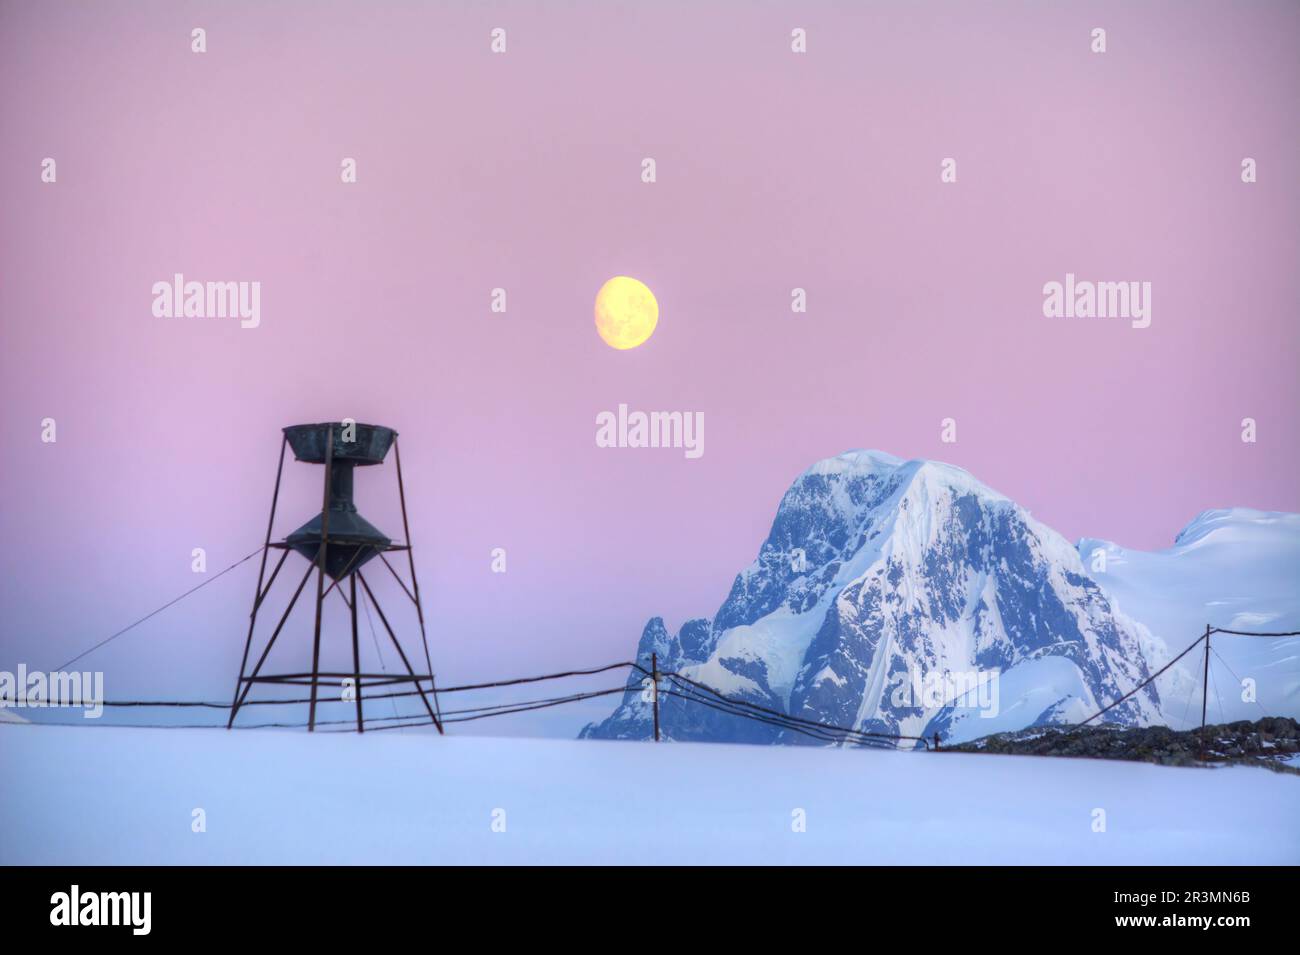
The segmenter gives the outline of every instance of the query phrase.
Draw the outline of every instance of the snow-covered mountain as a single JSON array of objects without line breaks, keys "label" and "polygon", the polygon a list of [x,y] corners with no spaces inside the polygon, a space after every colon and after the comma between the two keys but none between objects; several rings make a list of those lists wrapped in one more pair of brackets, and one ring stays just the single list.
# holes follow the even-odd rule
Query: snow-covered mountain
[{"label": "snow-covered mountain", "polygon": [[[1149,675],[1147,656],[1166,652],[1156,639],[1121,613],[1085,569],[1078,550],[1021,508],[957,467],[930,461],[905,461],[878,451],[854,451],[817,463],[797,479],[782,500],[768,537],[713,619],[693,619],[672,635],[659,617],[648,622],[636,658],[646,666],[654,651],[661,669],[672,670],[726,694],[801,718],[874,732],[963,740],[1033,724],[1076,721],[1122,695]],[[665,694],[660,702],[662,731],[670,739],[763,742],[810,742],[805,736]],[[581,731],[588,738],[646,738],[652,717],[636,674],[615,713]],[[1153,684],[1107,714],[1107,719],[1130,725],[1158,720],[1161,700]]]},{"label": "snow-covered mountain", "polygon": [[[1077,548],[1086,567],[1116,608],[1139,622],[1174,655],[1198,637],[1207,625],[1230,630],[1284,632],[1300,631],[1300,514],[1233,508],[1204,511],[1179,533],[1172,547],[1158,552],[1135,551],[1107,541],[1082,539]],[[1300,718],[1300,637],[1273,639],[1213,634],[1208,715],[1215,723],[1257,718],[1267,714]],[[1159,679],[1164,723],[1178,729],[1199,723],[1204,659],[1199,650],[1188,655]],[[1156,668],[1165,661],[1153,655],[1148,662]],[[1244,692],[1242,680],[1250,680],[1251,693]]]}]

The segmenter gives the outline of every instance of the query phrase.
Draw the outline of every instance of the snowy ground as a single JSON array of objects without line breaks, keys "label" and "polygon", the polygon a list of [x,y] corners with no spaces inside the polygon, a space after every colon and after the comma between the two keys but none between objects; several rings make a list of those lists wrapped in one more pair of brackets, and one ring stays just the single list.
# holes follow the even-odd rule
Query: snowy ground
[{"label": "snowy ground", "polygon": [[[318,734],[285,731],[153,730],[103,726],[0,726],[0,864],[293,863],[818,863],[905,864],[1082,863],[1300,863],[1300,778],[1251,768],[1196,770],[1099,761],[778,747],[439,737],[422,733]],[[196,808],[206,815],[206,832],[191,831]],[[806,814],[806,832],[792,831],[798,809]],[[1093,832],[1097,809],[1105,812],[1105,832]],[[505,832],[492,828],[504,810]]]}]

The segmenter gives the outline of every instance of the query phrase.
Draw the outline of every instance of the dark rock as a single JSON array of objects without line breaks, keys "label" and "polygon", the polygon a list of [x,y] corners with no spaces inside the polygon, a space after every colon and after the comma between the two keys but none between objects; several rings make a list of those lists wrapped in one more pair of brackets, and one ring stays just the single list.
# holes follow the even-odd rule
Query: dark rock
[{"label": "dark rock", "polygon": [[1300,773],[1300,768],[1286,765],[1283,760],[1300,750],[1300,724],[1288,717],[1265,717],[1256,722],[1238,721],[1228,724],[1206,726],[1203,737],[1200,730],[1175,731],[1167,727],[1125,727],[1106,724],[1066,730],[1033,728],[986,737],[972,742],[943,747],[948,750],[988,753],[1118,759],[1180,766],[1237,763],[1263,765],[1285,772]]}]

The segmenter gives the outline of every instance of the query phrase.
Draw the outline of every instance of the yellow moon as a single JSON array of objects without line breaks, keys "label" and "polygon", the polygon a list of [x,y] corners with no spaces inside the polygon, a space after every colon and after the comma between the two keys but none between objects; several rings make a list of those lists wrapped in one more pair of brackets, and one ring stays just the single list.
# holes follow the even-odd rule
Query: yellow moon
[{"label": "yellow moon", "polygon": [[646,285],[636,279],[625,276],[617,276],[606,281],[597,294],[595,302],[595,325],[602,339],[613,348],[621,350],[632,349],[644,343],[654,332],[658,319],[658,305],[654,295]]}]

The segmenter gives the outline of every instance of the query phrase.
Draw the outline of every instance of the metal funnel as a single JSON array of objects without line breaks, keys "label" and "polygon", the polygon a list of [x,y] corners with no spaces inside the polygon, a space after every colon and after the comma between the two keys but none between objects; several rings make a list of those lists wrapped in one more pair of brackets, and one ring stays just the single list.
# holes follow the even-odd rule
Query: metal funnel
[{"label": "metal funnel", "polygon": [[[335,580],[348,576],[391,545],[392,541],[357,512],[353,499],[354,467],[381,464],[396,436],[394,429],[357,423],[346,429],[343,423],[328,423],[288,426],[284,432],[297,460],[309,463],[325,464],[331,428],[333,432],[333,446],[330,464],[329,518],[324,569]],[[316,562],[320,550],[322,533],[322,514],[318,513],[285,538],[285,543],[312,562]],[[345,435],[353,437],[351,441],[344,440]]]}]

